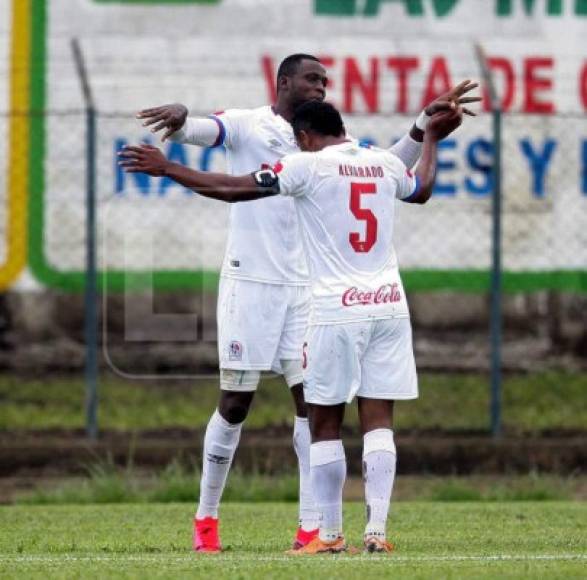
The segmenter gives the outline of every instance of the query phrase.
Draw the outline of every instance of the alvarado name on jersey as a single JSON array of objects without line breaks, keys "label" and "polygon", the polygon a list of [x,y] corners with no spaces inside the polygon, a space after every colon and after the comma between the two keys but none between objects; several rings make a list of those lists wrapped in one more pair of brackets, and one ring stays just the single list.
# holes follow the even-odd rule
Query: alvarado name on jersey
[{"label": "alvarado name on jersey", "polygon": [[384,178],[384,173],[383,168],[379,166],[356,166],[344,164],[339,164],[339,176],[355,177]]}]

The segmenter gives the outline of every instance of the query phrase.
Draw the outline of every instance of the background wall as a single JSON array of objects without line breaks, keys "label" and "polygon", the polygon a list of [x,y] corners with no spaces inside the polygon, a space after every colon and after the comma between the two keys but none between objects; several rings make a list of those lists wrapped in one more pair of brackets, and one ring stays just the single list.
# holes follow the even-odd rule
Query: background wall
[{"label": "background wall", "polygon": [[[0,309],[6,344],[62,338],[76,342],[82,297],[61,298],[61,292],[81,292],[85,278],[85,160],[87,144],[81,87],[74,68],[70,40],[77,36],[85,55],[97,110],[98,253],[105,314],[111,312],[109,329],[125,343],[131,335],[161,343],[161,326],[185,333],[186,353],[198,342],[206,342],[210,365],[214,359],[214,294],[226,236],[228,207],[198,197],[165,179],[123,175],[116,167],[116,151],[127,142],[157,141],[133,118],[138,109],[170,102],[184,102],[195,116],[230,107],[253,107],[273,101],[275,71],[282,57],[301,50],[321,56],[331,79],[329,99],[343,110],[348,129],[356,137],[386,147],[407,130],[423,105],[463,78],[481,78],[473,44],[480,41],[487,52],[505,111],[503,144],[504,176],[503,239],[504,288],[513,295],[506,300],[506,329],[530,334],[540,354],[561,347],[574,354],[583,352],[587,232],[587,62],[581,49],[587,26],[586,1],[376,0],[220,0],[216,1],[0,0],[0,73],[5,80],[0,93],[0,215],[0,286],[6,290]],[[485,360],[491,231],[490,211],[492,150],[486,102],[479,113],[442,145],[436,197],[425,208],[401,206],[396,226],[396,244],[416,324],[428,333],[458,328],[461,343],[465,332],[479,332],[479,360]],[[169,144],[163,150],[175,160],[203,169],[224,167],[223,152]],[[174,327],[169,318],[156,320],[154,303],[167,315],[182,315],[185,321]],[[144,304],[137,315],[129,314],[129,304]]]}]

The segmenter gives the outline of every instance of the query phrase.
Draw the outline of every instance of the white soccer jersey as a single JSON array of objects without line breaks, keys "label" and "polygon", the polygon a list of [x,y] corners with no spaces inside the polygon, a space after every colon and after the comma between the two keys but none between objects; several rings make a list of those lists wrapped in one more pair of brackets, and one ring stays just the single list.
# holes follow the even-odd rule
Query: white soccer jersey
[{"label": "white soccer jersey", "polygon": [[[272,199],[233,204],[230,211],[230,224],[222,271],[222,276],[276,284],[309,285],[308,271],[300,238],[300,232],[293,200],[282,196],[276,196]],[[264,165],[272,166],[284,155],[298,151],[291,126],[283,117],[274,113],[272,107],[265,106],[254,109],[233,109],[212,115],[219,125],[220,133],[216,145],[225,145],[227,152],[227,169],[230,174],[240,175],[255,171]]]},{"label": "white soccer jersey", "polygon": [[351,140],[341,144],[330,146],[317,153],[300,152],[287,156],[276,165],[281,193],[294,198],[309,266],[312,285],[312,309],[309,324],[328,324],[377,318],[408,317],[409,312],[392,241],[396,198],[406,199],[415,193],[417,185],[415,178],[395,155],[380,149],[361,147]]}]

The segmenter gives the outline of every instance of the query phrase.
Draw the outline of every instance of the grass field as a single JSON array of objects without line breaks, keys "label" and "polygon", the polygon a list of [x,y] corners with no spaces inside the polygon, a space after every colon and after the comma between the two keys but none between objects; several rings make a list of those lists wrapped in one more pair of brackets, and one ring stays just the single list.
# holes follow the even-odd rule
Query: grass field
[{"label": "grass field", "polygon": [[[204,427],[217,402],[218,385],[216,380],[176,383],[143,381],[127,382],[104,377],[100,384],[100,428],[129,430],[174,427]],[[503,424],[507,432],[542,431],[552,429],[583,429],[587,423],[587,374],[552,372],[505,377],[503,395]],[[421,397],[416,401],[397,404],[396,423],[398,429],[486,430],[488,426],[489,391],[488,379],[485,375],[420,373]],[[78,379],[49,379],[38,381],[3,376],[0,380],[0,426],[5,429],[80,428],[84,426],[84,384]],[[289,394],[281,379],[265,379],[260,387],[247,423],[248,428],[291,423],[293,410]],[[346,423],[353,426],[357,423],[355,407],[348,409]]]},{"label": "grass field", "polygon": [[[8,578],[139,577],[288,578],[375,578],[388,577],[393,573],[403,578],[584,578],[587,567],[587,504],[566,502],[516,503],[462,503],[458,504],[404,502],[393,505],[392,534],[397,551],[389,556],[333,556],[294,558],[285,556],[283,551],[289,546],[297,508],[290,504],[227,504],[223,510],[222,530],[226,553],[215,556],[196,555],[190,551],[192,504],[109,505],[91,506],[20,506],[0,507],[0,578]],[[363,504],[351,503],[345,508],[345,528],[349,543],[360,545],[363,522]]]}]

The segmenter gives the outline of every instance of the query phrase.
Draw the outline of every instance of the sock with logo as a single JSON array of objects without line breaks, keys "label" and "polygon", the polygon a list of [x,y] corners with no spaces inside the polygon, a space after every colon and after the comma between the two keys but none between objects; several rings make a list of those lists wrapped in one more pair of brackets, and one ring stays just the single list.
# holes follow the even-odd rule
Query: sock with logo
[{"label": "sock with logo", "polygon": [[242,423],[232,424],[225,420],[216,409],[207,426],[204,442],[203,455],[203,468],[200,487],[200,497],[196,516],[198,520],[209,516],[217,519],[219,505],[235,451],[238,445],[241,433]]},{"label": "sock with logo", "polygon": [[294,424],[293,444],[298,459],[299,469],[299,519],[300,527],[305,531],[315,530],[319,525],[319,515],[315,506],[312,493],[310,467],[310,454],[311,438],[308,419],[296,416]]}]

